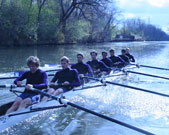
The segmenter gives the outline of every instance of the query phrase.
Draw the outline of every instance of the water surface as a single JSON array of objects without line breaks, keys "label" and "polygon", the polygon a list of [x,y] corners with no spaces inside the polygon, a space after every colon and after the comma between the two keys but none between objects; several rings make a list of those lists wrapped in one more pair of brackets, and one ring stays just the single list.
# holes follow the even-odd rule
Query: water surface
[{"label": "water surface", "polygon": [[[169,135],[169,100],[168,98],[155,95],[121,87],[110,85],[105,87],[81,91],[74,94],[69,98],[72,102],[119,120],[129,124],[159,135]],[[76,55],[79,51],[83,53],[86,61],[90,59],[90,51],[94,50],[98,51],[98,57],[100,60],[102,50],[110,50],[110,48],[114,48],[116,50],[116,54],[120,54],[121,49],[128,47],[131,49],[131,53],[135,56],[137,63],[147,65],[169,68],[169,42],[129,42],[125,43],[107,43],[80,45],[48,46],[17,48],[8,48],[10,49],[2,48],[0,51],[0,69],[1,75],[12,75],[14,71],[27,69],[26,62],[26,58],[33,54],[40,58],[42,68],[46,64],[59,64],[60,57],[64,55],[68,56],[73,64],[76,62]],[[38,116],[29,119],[10,128],[2,133],[0,133],[5,135],[8,134],[10,135],[23,133],[29,135],[49,135],[53,134],[60,135],[113,135],[138,135],[142,134],[119,125],[97,117],[77,109],[71,107],[67,107],[53,111],[47,111]],[[125,76],[114,79],[109,78],[109,80],[124,84],[147,89],[163,93],[169,94],[169,81],[165,80],[142,76],[141,75],[129,74],[127,77]],[[153,74],[169,77],[169,71],[165,71],[145,68],[133,69],[136,71]],[[0,104],[2,104],[15,99],[15,96],[7,90],[1,89],[0,96]],[[11,80],[1,80],[1,84],[13,82]]]}]

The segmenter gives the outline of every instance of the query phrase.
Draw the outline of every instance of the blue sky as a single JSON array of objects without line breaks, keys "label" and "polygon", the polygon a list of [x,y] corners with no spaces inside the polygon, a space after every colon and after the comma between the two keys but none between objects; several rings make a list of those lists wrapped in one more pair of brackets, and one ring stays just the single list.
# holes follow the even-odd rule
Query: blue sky
[{"label": "blue sky", "polygon": [[144,20],[148,23],[150,23],[157,26],[161,28],[168,33],[169,33],[169,0],[116,0],[118,6],[122,12],[123,17],[127,19],[130,18],[139,18]]}]

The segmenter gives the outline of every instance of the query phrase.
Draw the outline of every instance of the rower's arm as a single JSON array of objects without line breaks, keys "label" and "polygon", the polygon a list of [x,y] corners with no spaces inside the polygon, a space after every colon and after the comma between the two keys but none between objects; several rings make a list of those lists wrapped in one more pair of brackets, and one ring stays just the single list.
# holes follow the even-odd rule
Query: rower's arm
[{"label": "rower's arm", "polygon": [[26,78],[28,71],[25,72],[19,77],[14,81],[14,84],[18,85],[17,84],[18,81],[23,81],[25,78],[26,80]]},{"label": "rower's arm", "polygon": [[52,79],[51,82],[55,83],[58,79],[58,72],[56,72],[56,73]]},{"label": "rower's arm", "polygon": [[74,72],[74,78],[72,78],[73,80],[72,84],[71,82],[70,85],[75,86],[75,87],[80,86],[80,79],[77,71],[76,70],[72,71]]},{"label": "rower's arm", "polygon": [[101,68],[99,69],[102,71],[104,71],[108,72],[109,68],[101,61],[99,63]]},{"label": "rower's arm", "polygon": [[86,64],[88,68],[88,74],[86,75],[91,76],[92,76],[92,71],[91,67],[87,64]]},{"label": "rower's arm", "polygon": [[43,72],[43,76],[42,83],[41,84],[37,84],[33,85],[33,88],[42,89],[46,89],[47,87],[47,76],[46,72]]}]

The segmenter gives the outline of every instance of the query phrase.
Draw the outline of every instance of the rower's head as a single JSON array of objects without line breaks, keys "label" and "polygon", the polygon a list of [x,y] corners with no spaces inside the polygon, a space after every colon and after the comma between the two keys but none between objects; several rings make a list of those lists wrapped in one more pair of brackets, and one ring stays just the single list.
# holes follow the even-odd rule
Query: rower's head
[{"label": "rower's head", "polygon": [[97,52],[95,51],[94,51],[90,52],[90,53],[92,60],[96,60],[97,54]]},{"label": "rower's head", "polygon": [[68,57],[64,56],[60,59],[62,68],[64,69],[68,68],[70,61]]},{"label": "rower's head", "polygon": [[121,52],[122,55],[126,55],[126,50],[124,49],[122,49]]},{"label": "rower's head", "polygon": [[126,54],[128,54],[130,50],[129,48],[126,48]]},{"label": "rower's head", "polygon": [[114,56],[115,54],[115,50],[114,49],[110,49],[109,53],[110,51],[110,56]]},{"label": "rower's head", "polygon": [[31,56],[27,58],[27,64],[30,69],[31,72],[34,73],[38,70],[40,63],[40,61],[38,57],[34,56]]},{"label": "rower's head", "polygon": [[77,55],[77,59],[78,63],[81,63],[82,62],[84,58],[82,53],[78,53]]},{"label": "rower's head", "polygon": [[103,51],[102,54],[103,59],[107,57],[107,52],[105,51]]}]

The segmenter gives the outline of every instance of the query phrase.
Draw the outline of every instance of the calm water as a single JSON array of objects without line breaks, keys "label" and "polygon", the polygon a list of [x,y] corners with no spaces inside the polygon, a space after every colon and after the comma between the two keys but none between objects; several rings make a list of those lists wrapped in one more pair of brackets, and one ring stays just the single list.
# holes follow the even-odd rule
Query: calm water
[{"label": "calm water", "polygon": [[[104,88],[99,88],[78,92],[77,96],[72,95],[71,101],[75,103],[96,111],[111,117],[159,135],[169,135],[169,99],[167,98],[133,90],[115,86],[109,85]],[[31,55],[35,55],[40,58],[42,68],[46,64],[59,64],[59,60],[61,56],[65,55],[69,57],[72,63],[76,62],[76,54],[79,52],[83,52],[86,61],[90,59],[89,51],[94,50],[98,51],[98,58],[101,58],[101,54],[102,50],[108,50],[113,47],[116,51],[116,54],[120,54],[120,49],[127,47],[131,48],[131,53],[135,56],[137,63],[154,66],[169,68],[169,42],[129,42],[127,43],[109,43],[90,45],[80,45],[50,46],[18,48],[0,49],[0,75],[12,75],[14,71],[26,69],[26,58]],[[53,134],[60,135],[113,135],[139,135],[140,133],[105,120],[89,114],[71,107],[67,107],[66,109],[60,109],[56,111],[49,111],[18,124],[0,134],[18,135],[23,133],[27,135],[49,135]],[[117,78],[115,81],[125,84],[148,89],[159,92],[169,94],[169,81],[165,80],[152,78],[139,75],[130,74],[126,77]],[[16,97],[7,90],[0,89],[0,105],[14,99]],[[169,71],[164,71],[144,68],[134,69],[136,71],[159,75],[169,77]],[[1,80],[0,84],[11,83],[13,80]]]}]

